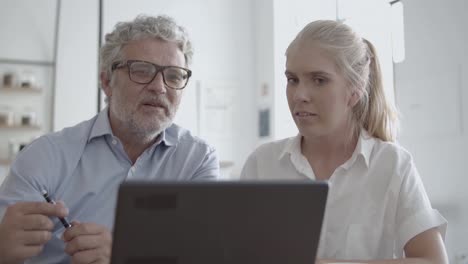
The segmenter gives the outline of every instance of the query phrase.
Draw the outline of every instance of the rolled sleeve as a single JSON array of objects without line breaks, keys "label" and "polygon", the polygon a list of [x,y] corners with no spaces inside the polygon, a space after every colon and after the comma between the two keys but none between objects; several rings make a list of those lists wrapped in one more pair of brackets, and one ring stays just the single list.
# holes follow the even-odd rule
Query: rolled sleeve
[{"label": "rolled sleeve", "polygon": [[438,227],[443,238],[444,238],[447,227],[447,221],[437,210],[433,209],[431,205],[418,172],[415,167],[411,159],[405,172],[401,187],[397,212],[397,245],[399,249],[403,250],[408,241],[421,233],[432,228]]},{"label": "rolled sleeve", "polygon": [[421,233],[434,227],[438,227],[443,239],[445,237],[447,226],[447,221],[437,210],[433,209],[429,211],[425,210],[418,212],[410,217],[404,222],[401,225],[398,231],[398,239],[397,243],[403,248],[409,240]]}]

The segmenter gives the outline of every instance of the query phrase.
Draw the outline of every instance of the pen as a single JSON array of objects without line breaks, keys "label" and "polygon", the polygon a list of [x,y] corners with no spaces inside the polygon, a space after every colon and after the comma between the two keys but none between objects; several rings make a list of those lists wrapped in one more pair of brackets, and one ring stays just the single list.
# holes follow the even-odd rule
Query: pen
[{"label": "pen", "polygon": [[[56,202],[52,199],[49,196],[47,191],[46,190],[42,190],[42,192],[41,192],[43,196],[47,202],[52,204],[56,204]],[[64,218],[59,217],[59,219],[62,224],[65,228],[70,228],[72,225]]]}]

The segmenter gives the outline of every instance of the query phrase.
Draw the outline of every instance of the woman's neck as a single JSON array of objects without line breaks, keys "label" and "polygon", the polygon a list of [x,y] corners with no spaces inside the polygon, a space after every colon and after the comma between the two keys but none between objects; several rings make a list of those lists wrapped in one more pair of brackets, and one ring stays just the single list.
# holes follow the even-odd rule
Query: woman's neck
[{"label": "woman's neck", "polygon": [[302,135],[301,146],[301,152],[306,157],[314,172],[317,179],[322,180],[326,180],[330,178],[335,170],[341,165],[351,158],[357,144],[359,135],[356,132],[351,138],[349,135],[349,130],[340,130],[335,133],[323,136],[318,136]]}]

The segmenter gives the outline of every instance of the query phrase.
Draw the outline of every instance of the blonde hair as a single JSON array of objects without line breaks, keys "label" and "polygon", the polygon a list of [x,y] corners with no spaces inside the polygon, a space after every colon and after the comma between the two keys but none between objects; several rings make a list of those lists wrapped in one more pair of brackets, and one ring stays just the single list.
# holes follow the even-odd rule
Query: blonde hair
[{"label": "blonde hair", "polygon": [[292,47],[302,40],[312,41],[322,47],[333,57],[334,61],[341,73],[345,76],[351,87],[360,95],[360,99],[353,108],[351,117],[353,129],[353,136],[358,135],[363,127],[371,136],[381,139],[384,141],[395,141],[398,128],[398,114],[393,104],[387,99],[385,95],[379,61],[374,47],[369,41],[362,38],[348,26],[341,22],[329,20],[319,20],[310,23],[299,33],[289,46],[286,52],[286,57]]}]

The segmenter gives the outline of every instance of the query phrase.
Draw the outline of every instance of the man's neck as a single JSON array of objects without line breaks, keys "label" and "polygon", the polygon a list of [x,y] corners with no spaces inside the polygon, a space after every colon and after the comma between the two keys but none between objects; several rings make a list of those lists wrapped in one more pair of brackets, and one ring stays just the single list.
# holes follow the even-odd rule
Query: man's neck
[{"label": "man's neck", "polygon": [[146,133],[142,133],[133,129],[125,124],[118,122],[118,120],[115,120],[109,115],[111,129],[115,137],[116,137],[120,140],[122,144],[124,149],[133,165],[138,158],[144,151],[155,143],[160,137],[161,131],[156,131],[150,134]]},{"label": "man's neck", "polygon": [[143,137],[133,134],[133,136],[129,137],[122,138],[118,136],[117,136],[121,141],[123,145],[124,149],[132,163],[133,164],[135,163],[138,158],[144,151],[150,147],[159,139],[159,135],[157,135],[153,137]]}]

